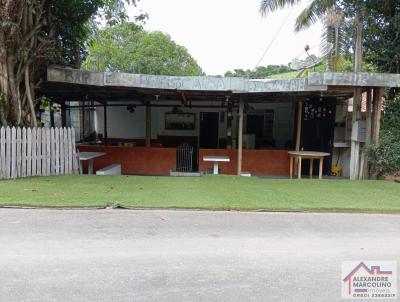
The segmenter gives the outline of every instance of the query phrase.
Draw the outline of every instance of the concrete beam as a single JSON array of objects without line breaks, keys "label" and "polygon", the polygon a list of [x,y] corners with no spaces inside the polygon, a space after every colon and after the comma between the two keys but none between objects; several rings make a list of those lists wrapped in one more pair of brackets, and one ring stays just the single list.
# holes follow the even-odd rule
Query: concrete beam
[{"label": "concrete beam", "polygon": [[244,78],[230,77],[212,77],[208,76],[190,77],[185,77],[133,74],[104,72],[91,72],[67,68],[57,67],[49,67],[47,78],[48,82],[68,83],[84,85],[101,86],[141,88],[192,91],[225,92],[238,93],[270,93],[326,91],[328,86],[378,87],[400,87],[400,74],[358,73],[311,73],[308,78],[279,79],[273,80],[253,80]]},{"label": "concrete beam", "polygon": [[184,77],[117,73],[113,73],[107,72],[103,73],[82,71],[68,68],[54,67],[49,67],[47,78],[48,82],[68,83],[84,85],[101,86],[142,88],[193,91],[203,91],[226,92],[239,93],[292,92],[327,91],[327,85],[308,86],[305,78],[267,80],[252,80],[243,78],[229,77],[211,77],[207,76],[193,77]]},{"label": "concrete beam", "polygon": [[328,87],[309,87],[306,83],[306,79],[302,78],[294,79],[284,79],[264,81],[260,81],[234,77],[211,77],[207,76],[195,77],[180,77],[170,76],[148,75],[117,73],[104,73],[104,86],[117,86],[143,88],[162,89],[193,91],[231,91],[235,93],[277,92],[320,91],[326,91]]},{"label": "concrete beam", "polygon": [[354,72],[338,73],[326,72],[328,73],[311,73],[308,78],[308,85],[312,86],[315,85],[342,86],[367,87],[400,87],[400,74],[374,73],[361,72],[355,73]]},{"label": "concrete beam", "polygon": [[100,86],[104,86],[104,77],[103,73],[99,72],[91,72],[74,69],[69,68],[55,67],[49,67],[47,70],[47,81],[50,82],[66,83],[75,84],[87,85]]}]

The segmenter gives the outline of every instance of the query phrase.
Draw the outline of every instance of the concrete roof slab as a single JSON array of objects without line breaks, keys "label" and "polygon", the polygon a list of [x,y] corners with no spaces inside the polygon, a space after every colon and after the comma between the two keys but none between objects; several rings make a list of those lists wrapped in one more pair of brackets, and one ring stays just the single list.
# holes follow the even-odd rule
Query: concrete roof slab
[{"label": "concrete roof slab", "polygon": [[400,74],[374,73],[361,72],[357,73],[351,72],[334,73],[330,72],[324,73],[311,73],[308,78],[308,84],[312,85],[345,86],[370,87],[400,87]]},{"label": "concrete roof slab", "polygon": [[103,73],[78,70],[69,68],[55,67],[49,67],[47,78],[48,82],[53,82],[86,85],[112,87],[125,87],[151,89],[180,90],[185,91],[203,91],[240,93],[291,92],[322,91],[327,91],[327,85],[321,85],[311,86],[307,84],[307,79],[303,78],[268,80],[256,80],[234,77],[212,77],[208,76],[190,77],[165,76],[161,75],[149,75],[107,72]]}]

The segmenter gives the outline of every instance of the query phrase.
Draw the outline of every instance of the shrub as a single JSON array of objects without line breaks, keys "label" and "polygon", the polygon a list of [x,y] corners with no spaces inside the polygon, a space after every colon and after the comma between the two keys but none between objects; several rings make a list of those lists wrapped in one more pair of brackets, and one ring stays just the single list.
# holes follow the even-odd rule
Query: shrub
[{"label": "shrub", "polygon": [[396,175],[400,174],[400,95],[398,95],[394,98],[387,101],[383,116],[381,122],[381,137],[379,145],[373,144],[366,147],[369,161],[374,167],[376,174],[380,176],[389,175]]}]

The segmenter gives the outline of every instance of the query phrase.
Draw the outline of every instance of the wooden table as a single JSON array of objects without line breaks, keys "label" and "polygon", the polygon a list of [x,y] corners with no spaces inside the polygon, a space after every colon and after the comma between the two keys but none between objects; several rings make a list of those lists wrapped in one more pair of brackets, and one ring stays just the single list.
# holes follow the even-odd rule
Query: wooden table
[{"label": "wooden table", "polygon": [[314,177],[313,176],[313,163],[314,159],[319,159],[319,179],[322,179],[323,165],[324,158],[331,155],[328,153],[323,152],[303,151],[289,151],[290,159],[290,176],[291,180],[293,177],[294,163],[294,159],[298,159],[298,179],[301,179],[302,167],[302,159],[309,159],[310,161],[310,170],[309,168],[310,178]]},{"label": "wooden table", "polygon": [[79,155],[79,166],[80,174],[82,174],[83,173],[82,168],[82,161],[88,161],[88,174],[91,175],[93,174],[93,162],[95,158],[102,156],[103,156],[107,153],[99,152],[80,152]]},{"label": "wooden table", "polygon": [[203,161],[210,161],[214,163],[213,170],[213,174],[216,175],[218,174],[219,162],[230,162],[230,158],[227,156],[204,156],[203,159]]}]

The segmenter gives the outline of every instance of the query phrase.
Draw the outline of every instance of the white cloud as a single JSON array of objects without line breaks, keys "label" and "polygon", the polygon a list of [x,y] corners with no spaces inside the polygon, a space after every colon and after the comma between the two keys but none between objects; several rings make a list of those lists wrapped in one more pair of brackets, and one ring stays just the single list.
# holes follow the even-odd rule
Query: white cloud
[{"label": "white cloud", "polygon": [[259,0],[170,0],[166,1],[158,0],[141,0],[137,8],[130,8],[130,14],[135,15],[139,9],[148,13],[150,18],[144,28],[151,30],[159,30],[167,33],[179,44],[186,47],[208,75],[223,74],[228,70],[236,68],[253,69],[283,23],[284,19],[290,14],[288,19],[260,65],[277,64],[288,64],[290,60],[303,52],[304,45],[320,45],[321,31],[321,24],[316,24],[309,29],[300,33],[294,33],[294,19],[306,5],[307,1],[298,6],[278,11],[270,14],[266,17],[262,17],[259,12]]}]

